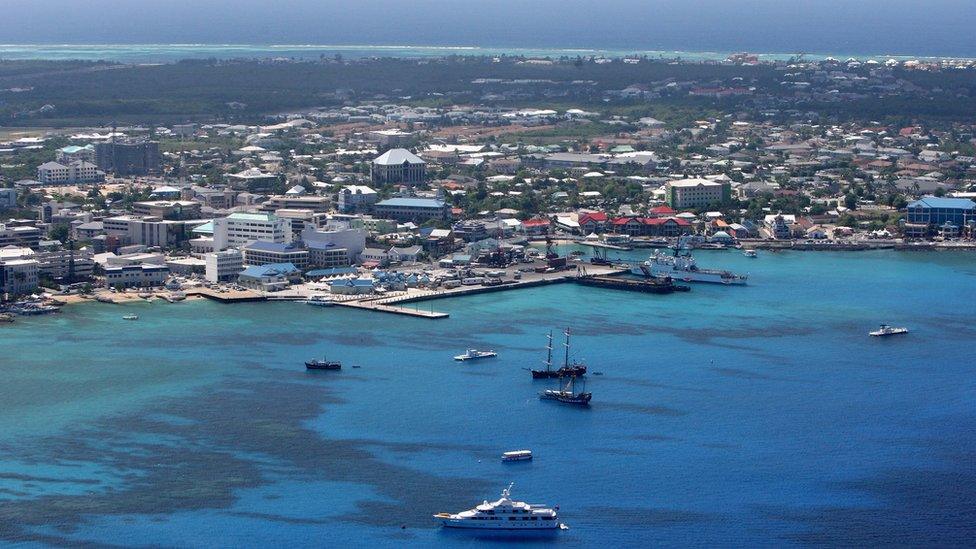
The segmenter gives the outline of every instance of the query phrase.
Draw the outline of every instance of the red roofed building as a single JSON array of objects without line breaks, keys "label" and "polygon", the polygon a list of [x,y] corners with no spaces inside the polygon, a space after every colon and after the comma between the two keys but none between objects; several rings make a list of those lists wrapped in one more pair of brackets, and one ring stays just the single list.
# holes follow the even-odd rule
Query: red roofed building
[{"label": "red roofed building", "polygon": [[548,233],[550,221],[546,219],[533,218],[522,221],[521,228],[522,226],[522,232],[528,235],[544,235]]},{"label": "red roofed building", "polygon": [[641,217],[621,217],[611,220],[612,232],[634,236],[677,236],[691,232],[692,226],[690,222],[682,218],[672,217],[647,218]]},{"label": "red roofed building", "polygon": [[580,214],[578,218],[578,223],[582,234],[588,234],[595,233],[599,234],[605,232],[607,227],[608,217],[605,213],[599,212],[588,213]]},{"label": "red roofed building", "polygon": [[649,217],[667,217],[675,215],[678,212],[666,205],[661,205],[650,209],[649,212]]}]

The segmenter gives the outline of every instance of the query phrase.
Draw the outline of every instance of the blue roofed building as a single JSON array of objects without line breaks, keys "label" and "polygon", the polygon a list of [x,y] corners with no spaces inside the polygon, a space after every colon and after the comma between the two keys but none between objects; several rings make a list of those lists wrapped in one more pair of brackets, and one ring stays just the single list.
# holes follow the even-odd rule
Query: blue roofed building
[{"label": "blue roofed building", "polygon": [[421,222],[432,219],[449,220],[451,210],[449,205],[442,200],[425,198],[407,197],[408,198],[399,197],[385,200],[376,203],[374,210],[376,216],[404,222],[408,221]]},{"label": "blue roofed building", "polygon": [[951,238],[958,236],[965,227],[976,224],[976,203],[969,199],[963,198],[950,198],[931,196],[925,196],[908,205],[906,218],[903,228],[906,237],[922,238],[936,234]]},{"label": "blue roofed building", "polygon": [[330,285],[330,292],[334,294],[345,295],[361,295],[372,294],[375,290],[375,282],[371,279],[344,279],[333,281]]},{"label": "blue roofed building", "polygon": [[309,250],[297,243],[279,243],[264,241],[255,241],[245,245],[242,249],[244,254],[244,265],[255,266],[273,264],[290,263],[300,269],[305,270],[309,265]]},{"label": "blue roofed building", "polygon": [[261,291],[279,291],[285,289],[291,282],[301,281],[301,271],[294,265],[290,263],[280,263],[248,267],[238,276],[238,283],[242,286]]}]

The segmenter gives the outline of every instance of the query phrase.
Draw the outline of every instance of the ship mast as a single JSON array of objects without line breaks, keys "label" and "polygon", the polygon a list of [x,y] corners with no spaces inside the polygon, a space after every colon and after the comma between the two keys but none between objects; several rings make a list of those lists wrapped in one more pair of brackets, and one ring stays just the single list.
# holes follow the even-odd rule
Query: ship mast
[{"label": "ship mast", "polygon": [[550,331],[548,335],[547,352],[547,361],[546,359],[547,372],[551,370],[552,358],[552,331]]},{"label": "ship mast", "polygon": [[570,331],[568,327],[564,333],[566,337],[565,345],[565,350],[564,367],[568,368],[568,360],[570,348]]}]

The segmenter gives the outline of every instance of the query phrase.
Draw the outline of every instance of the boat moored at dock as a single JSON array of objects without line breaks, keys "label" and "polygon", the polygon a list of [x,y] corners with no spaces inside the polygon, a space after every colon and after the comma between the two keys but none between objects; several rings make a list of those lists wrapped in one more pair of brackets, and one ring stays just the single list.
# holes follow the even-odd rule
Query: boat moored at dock
[{"label": "boat moored at dock", "polygon": [[473,509],[457,513],[439,513],[433,516],[445,527],[484,530],[505,530],[516,531],[549,530],[554,531],[567,528],[558,522],[558,507],[550,508],[541,505],[512,500],[510,493],[512,484],[501,492],[501,498],[493,502],[485,501]]},{"label": "boat moored at dock", "polygon": [[331,297],[322,295],[314,295],[305,300],[304,303],[310,305],[320,307],[330,307],[335,305],[335,301]]},{"label": "boat moored at dock", "polygon": [[724,270],[702,269],[698,267],[694,258],[687,249],[677,249],[673,255],[662,253],[658,251],[651,255],[648,260],[640,263],[631,269],[631,273],[639,276],[659,278],[665,278],[669,277],[676,281],[713,283],[731,285],[746,285],[747,276],[737,274]]}]

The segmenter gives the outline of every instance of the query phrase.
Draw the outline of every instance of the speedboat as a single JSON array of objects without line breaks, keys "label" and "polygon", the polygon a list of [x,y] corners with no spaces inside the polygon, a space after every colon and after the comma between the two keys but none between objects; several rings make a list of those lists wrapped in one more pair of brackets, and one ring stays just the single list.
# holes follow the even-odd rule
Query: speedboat
[{"label": "speedboat", "polygon": [[903,334],[908,334],[908,329],[904,327],[893,327],[886,324],[881,324],[879,329],[874,331],[868,332],[870,336],[880,337],[884,337]]},{"label": "speedboat", "polygon": [[453,360],[459,361],[463,361],[486,358],[497,357],[497,353],[494,350],[482,351],[474,349],[469,349],[463,354],[455,356]]},{"label": "speedboat", "polygon": [[533,455],[531,450],[517,450],[515,451],[504,452],[502,455],[502,461],[505,462],[528,461],[533,459]]},{"label": "speedboat", "polygon": [[743,251],[743,255],[750,258],[757,258],[758,256],[757,251],[753,249],[748,249]]},{"label": "speedboat", "polygon": [[438,513],[432,517],[441,522],[444,527],[486,530],[551,530],[566,529],[565,525],[558,523],[558,507],[550,508],[537,504],[531,504],[510,499],[510,492],[512,484],[501,492],[501,498],[493,502],[485,501],[473,509],[457,513]]},{"label": "speedboat", "polygon": [[138,320],[138,316],[134,314],[128,314],[121,317],[125,320],[129,320],[131,321]]}]

